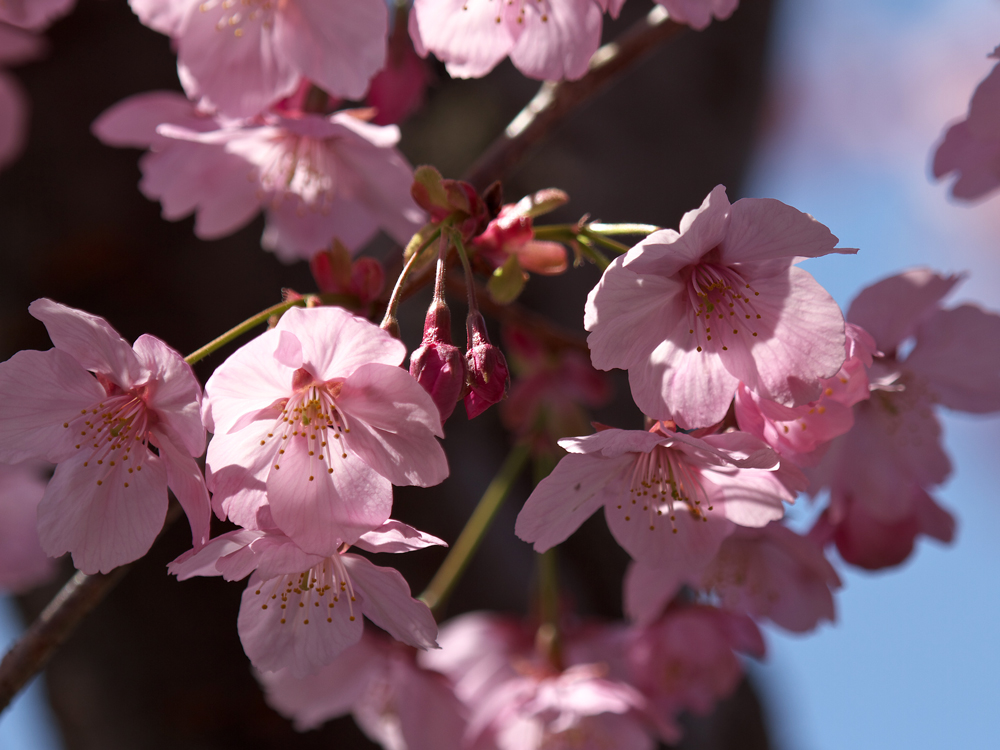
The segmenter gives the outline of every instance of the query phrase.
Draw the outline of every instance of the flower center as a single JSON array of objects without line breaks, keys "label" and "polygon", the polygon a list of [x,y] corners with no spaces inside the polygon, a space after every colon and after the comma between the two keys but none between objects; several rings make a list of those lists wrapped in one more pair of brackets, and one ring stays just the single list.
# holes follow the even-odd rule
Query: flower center
[{"label": "flower center", "polygon": [[260,183],[263,193],[260,198],[270,195],[272,208],[278,209],[283,200],[291,197],[299,201],[296,211],[302,217],[310,210],[328,214],[334,201],[340,198],[351,198],[358,193],[357,179],[347,170],[340,169],[337,160],[326,139],[297,135],[279,131],[281,134],[270,140],[262,157],[256,155],[254,159],[259,165],[256,178]]},{"label": "flower center", "polygon": [[[495,22],[498,24],[502,23],[504,13],[516,13],[515,19],[517,24],[523,24],[525,17],[525,7],[532,7],[536,8],[542,22],[548,22],[549,18],[549,0],[488,0],[496,3],[498,8]],[[477,0],[468,0],[462,7],[463,12],[468,10],[468,2]]]},{"label": "flower center", "polygon": [[245,22],[260,22],[264,30],[270,30],[273,25],[276,4],[278,10],[282,10],[286,0],[280,0],[276,3],[271,0],[224,0],[220,3],[210,1],[199,4],[199,12],[207,12],[217,7],[222,11],[216,23],[216,29],[221,32],[231,29],[235,37],[240,38],[245,34]]},{"label": "flower center", "polygon": [[261,606],[262,610],[273,610],[280,624],[308,625],[311,621],[333,623],[332,611],[339,604],[347,604],[350,622],[355,620],[353,605],[356,600],[351,580],[338,553],[296,576],[284,576],[272,579],[273,583],[269,593],[264,592],[267,582],[262,583],[260,588],[255,590],[255,595],[265,597],[266,601]]},{"label": "flower center", "polygon": [[654,530],[661,517],[666,515],[671,524],[673,533],[677,533],[675,513],[678,505],[691,514],[694,520],[708,521],[706,512],[714,509],[709,505],[706,492],[700,478],[700,473],[685,460],[683,454],[667,446],[657,445],[651,452],[638,454],[632,473],[628,496],[616,508],[625,512],[624,521],[637,520],[644,517],[648,519],[649,529]]},{"label": "flower center", "polygon": [[[104,400],[88,409],[82,409],[79,416],[64,423],[63,427],[77,436],[76,450],[91,450],[91,455],[83,466],[94,471],[96,484],[101,486],[113,471],[126,468],[129,475],[142,470],[142,461],[149,453],[148,440],[149,430],[155,421],[155,415],[150,414],[144,400],[145,388],[141,386],[130,391],[107,396]],[[135,459],[130,455],[137,444],[140,448]],[[130,487],[126,477],[123,481],[125,489]]]},{"label": "flower center", "polygon": [[693,270],[688,282],[689,301],[694,312],[694,318],[689,333],[694,336],[697,351],[725,351],[740,341],[745,348],[758,336],[757,328],[762,317],[755,307],[754,300],[759,295],[736,270],[729,267],[706,264],[698,264]]},{"label": "flower center", "polygon": [[340,382],[314,383],[302,388],[288,399],[267,438],[261,441],[261,446],[270,441],[278,441],[278,449],[273,468],[280,469],[282,457],[291,446],[292,441],[304,441],[303,449],[308,453],[308,480],[314,482],[315,476],[325,470],[329,475],[335,473],[332,464],[336,453],[342,458],[347,458],[346,436],[350,433],[349,423],[345,414],[337,407],[335,399],[342,386]]}]

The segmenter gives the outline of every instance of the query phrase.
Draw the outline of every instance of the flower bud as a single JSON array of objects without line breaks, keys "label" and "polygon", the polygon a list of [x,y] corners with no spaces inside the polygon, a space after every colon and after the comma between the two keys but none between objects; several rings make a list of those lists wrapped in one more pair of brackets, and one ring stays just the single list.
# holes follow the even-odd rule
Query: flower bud
[{"label": "flower bud", "polygon": [[505,397],[509,380],[509,374],[505,357],[499,348],[491,344],[486,329],[485,321],[477,309],[469,313],[467,320],[468,345],[466,357],[468,392],[464,399],[467,414],[470,419],[479,415],[491,405],[497,403]]},{"label": "flower bud", "polygon": [[442,424],[450,417],[462,393],[465,384],[466,374],[465,360],[459,348],[452,344],[450,311],[446,304],[435,300],[428,310],[425,320],[425,327],[421,346],[411,354],[409,372],[432,398],[440,413]]}]

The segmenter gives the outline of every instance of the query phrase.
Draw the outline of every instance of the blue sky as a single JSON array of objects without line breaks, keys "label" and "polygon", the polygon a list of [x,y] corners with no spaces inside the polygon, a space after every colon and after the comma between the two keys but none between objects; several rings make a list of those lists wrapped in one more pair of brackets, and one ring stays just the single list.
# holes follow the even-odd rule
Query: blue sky
[{"label": "blue sky", "polygon": [[[953,294],[951,302],[970,300],[1000,310],[1000,195],[971,206],[950,202],[945,185],[931,181],[928,167],[933,148],[947,123],[963,116],[972,91],[994,64],[985,57],[1000,41],[1000,4],[992,0],[951,0],[947,3],[905,0],[785,0],[773,68],[774,89],[767,130],[747,195],[780,198],[826,223],[845,245],[860,248],[859,256],[834,256],[803,264],[845,307],[861,287],[904,268],[925,264],[943,271],[968,271],[969,279]],[[923,541],[907,565],[879,574],[846,572],[838,604],[838,624],[802,638],[769,631],[770,657],[753,671],[763,681],[775,737],[783,750],[994,748],[1000,735],[1000,648],[995,633],[1000,611],[1000,499],[996,481],[1000,420],[946,413],[943,424],[956,472],[936,497],[958,517],[957,541],[950,547]]]}]

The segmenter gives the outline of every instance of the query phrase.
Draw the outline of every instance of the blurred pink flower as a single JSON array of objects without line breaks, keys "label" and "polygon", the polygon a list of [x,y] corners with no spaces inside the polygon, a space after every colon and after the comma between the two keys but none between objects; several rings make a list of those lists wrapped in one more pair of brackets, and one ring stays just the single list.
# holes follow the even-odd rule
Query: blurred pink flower
[{"label": "blurred pink flower", "polygon": [[223,236],[248,223],[262,207],[268,215],[262,244],[287,262],[310,258],[337,239],[353,251],[370,240],[380,227],[404,245],[425,219],[409,195],[413,171],[394,147],[400,136],[396,126],[381,127],[364,122],[346,111],[329,116],[303,115],[291,118],[272,113],[248,122],[208,116],[182,97],[165,91],[132,96],[109,109],[96,120],[92,128],[99,138],[110,145],[151,148],[140,164],[144,174],[140,187],[147,197],[162,201],[165,218],[174,220],[196,211],[195,233],[204,240]]},{"label": "blurred pink flower", "polygon": [[105,572],[145,555],[163,525],[168,505],[167,488],[172,490],[188,516],[196,548],[208,540],[211,510],[203,476],[194,458],[204,453],[206,435],[199,414],[203,392],[193,372],[178,353],[154,336],[142,335],[131,348],[104,319],[42,298],[29,305],[29,312],[44,323],[55,346],[46,352],[24,350],[0,365],[0,460],[11,463],[40,457],[58,466],[38,507],[38,528],[42,547],[52,557],[71,551],[76,567],[86,573]]},{"label": "blurred pink flower", "polygon": [[796,407],[787,407],[754,394],[742,382],[737,391],[734,406],[736,418],[741,429],[764,440],[780,454],[800,465],[813,465],[817,463],[830,440],[847,432],[853,424],[853,405],[869,398],[869,385],[867,372],[877,351],[872,337],[860,327],[846,323],[846,361],[835,376],[821,380],[822,392],[818,400]]},{"label": "blurred pink flower", "polygon": [[[952,175],[956,177],[951,186],[951,193],[956,199],[975,200],[1000,187],[1000,63],[978,86],[971,99],[967,118],[950,126],[935,151],[932,168],[934,176],[939,179]],[[990,57],[1000,58],[997,50]]]},{"label": "blurred pink flower", "polygon": [[14,465],[0,465],[0,593],[21,593],[48,581],[55,575],[57,568],[54,559],[46,555],[40,545],[37,528],[37,507],[44,494],[47,482],[43,477],[43,471],[48,467],[44,462],[29,461]]},{"label": "blurred pink flower", "polygon": [[438,411],[430,397],[408,373],[398,367],[406,353],[404,345],[368,321],[336,307],[290,308],[275,327],[240,348],[216,370],[206,385],[205,423],[214,434],[207,453],[206,472],[216,512],[247,528],[268,528],[272,522],[308,553],[326,556],[382,524],[391,513],[392,484],[428,486],[440,483],[449,474],[445,455],[435,437],[442,434]]},{"label": "blurred pink flower", "polygon": [[780,466],[777,454],[756,438],[738,431],[699,438],[666,430],[659,424],[647,432],[607,429],[590,436],[558,441],[569,452],[549,475],[537,485],[517,518],[515,533],[541,553],[564,540],[602,505],[612,534],[634,559],[657,567],[705,565],[714,557],[723,539],[737,526],[759,527],[783,516],[783,502],[793,502],[802,477],[797,470]]},{"label": "blurred pink flower", "polygon": [[588,430],[589,420],[586,410],[606,405],[612,395],[607,375],[595,370],[585,354],[576,350],[550,351],[526,328],[509,326],[504,329],[504,337],[516,374],[508,399],[501,406],[500,416],[505,427],[519,437],[531,436],[538,450],[554,452],[558,439],[580,434]]},{"label": "blurred pink flower", "polygon": [[625,647],[630,682],[649,699],[651,715],[671,718],[685,709],[700,714],[709,714],[717,701],[733,693],[743,675],[743,668],[734,650],[759,657],[765,653],[765,645],[759,630],[749,617],[706,606],[684,606],[669,611],[659,620],[650,626],[630,632]]},{"label": "blurred pink flower", "polygon": [[[28,117],[28,100],[19,84],[0,68],[0,170],[6,167],[18,157],[24,145],[27,133]],[[15,65],[32,59],[38,56],[44,48],[44,40],[37,36],[0,23],[0,65]],[[0,5],[0,18],[5,8],[10,9],[11,6]],[[24,3],[18,3],[15,7],[22,7]]]},{"label": "blurred pink flower", "polygon": [[844,320],[832,297],[807,273],[793,265],[803,258],[856,251],[834,248],[838,240],[820,222],[774,199],[743,199],[731,205],[721,184],[707,197],[701,207],[684,215],[678,231],[658,230],[613,262],[589,295],[584,313],[593,364],[599,369],[627,368],[633,396],[641,410],[655,419],[672,419],[685,429],[704,427],[722,420],[741,381],[758,396],[792,407],[820,397],[820,379],[832,377],[844,363]]},{"label": "blurred pink flower", "polygon": [[32,31],[41,31],[58,18],[70,12],[76,0],[4,0],[0,5],[0,22]]},{"label": "blurred pink flower", "polygon": [[294,91],[303,75],[334,96],[361,100],[373,75],[385,64],[388,10],[383,0],[285,0],[279,3],[258,0],[236,3],[225,0],[130,0],[130,4],[143,23],[174,38],[177,46],[179,76],[188,96],[232,117],[252,117]]},{"label": "blurred pink flower", "polygon": [[413,650],[366,631],[358,643],[342,652],[335,660],[313,675],[298,679],[287,669],[259,674],[268,704],[284,716],[292,718],[296,729],[302,731],[316,728],[330,719],[352,712],[356,722],[371,740],[390,750],[444,750],[461,747],[466,725],[465,711],[444,676],[416,666]]},{"label": "blurred pink flower", "polygon": [[809,470],[811,495],[830,488],[830,505],[820,523],[831,530],[816,533],[824,541],[835,541],[847,559],[868,568],[900,563],[909,553],[915,536],[922,532],[946,541],[952,538],[953,522],[948,514],[937,506],[924,490],[944,482],[952,467],[940,444],[941,429],[933,409],[935,404],[973,413],[1000,411],[1000,316],[969,304],[943,309],[940,302],[959,280],[957,276],[945,277],[924,269],[914,269],[878,282],[862,291],[848,310],[848,319],[870,331],[883,355],[876,357],[869,375],[873,390],[870,399],[856,404],[854,428],[834,441],[817,468]]},{"label": "blurred pink flower", "polygon": [[839,577],[825,557],[821,546],[810,538],[801,536],[779,523],[772,523],[760,529],[739,528],[723,541],[715,558],[706,565],[696,569],[658,568],[640,563],[631,563],[624,585],[624,607],[627,614],[641,625],[647,625],[656,620],[685,584],[698,592],[714,595],[723,608],[759,619],[767,619],[792,632],[804,632],[814,629],[821,620],[834,621],[835,613],[832,591],[840,587]]},{"label": "blurred pink flower", "polygon": [[[316,672],[361,639],[363,629],[361,613],[398,640],[418,648],[435,648],[436,624],[428,606],[412,598],[406,581],[396,569],[377,567],[366,558],[346,552],[347,546],[328,556],[308,554],[279,530],[239,530],[214,538],[200,550],[192,550],[173,561],[167,569],[181,580],[196,576],[222,575],[226,580],[238,580],[251,575],[240,606],[238,629],[246,654],[257,669],[268,672],[286,669],[297,679]],[[377,530],[356,540],[357,546],[371,552],[405,552],[445,542],[392,520]]]},{"label": "blurred pink flower", "polygon": [[697,30],[703,30],[710,24],[713,19],[724,20],[729,18],[738,6],[740,0],[654,0],[667,10],[671,19],[677,22],[686,24]]},{"label": "blurred pink flower", "polygon": [[372,121],[379,125],[396,124],[408,118],[423,104],[426,89],[432,78],[428,65],[415,51],[407,29],[407,12],[405,6],[397,6],[395,25],[390,35],[385,65],[372,80],[364,103],[377,109],[377,113]]},{"label": "blurred pink flower", "polygon": [[531,1],[481,0],[477,2],[462,0],[415,0],[409,19],[409,30],[417,53],[425,57],[429,51],[445,63],[449,75],[460,78],[483,77],[508,55],[514,66],[528,77],[548,80],[577,79],[586,73],[591,56],[599,46],[602,26],[602,6],[594,0],[549,0]]}]

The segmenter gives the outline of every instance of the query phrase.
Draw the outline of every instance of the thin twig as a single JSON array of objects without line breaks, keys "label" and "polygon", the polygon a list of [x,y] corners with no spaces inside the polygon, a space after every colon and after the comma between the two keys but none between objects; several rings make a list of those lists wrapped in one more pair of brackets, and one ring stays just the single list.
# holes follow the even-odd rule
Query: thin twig
[{"label": "thin twig", "polygon": [[465,179],[481,190],[494,181],[503,177],[513,165],[520,161],[528,150],[547,135],[570,113],[603,89],[620,74],[642,59],[661,42],[674,36],[686,27],[670,20],[662,6],[655,6],[645,18],[631,27],[616,40],[599,48],[592,57],[589,72],[577,81],[545,82],[532,100],[511,122],[503,133],[480,157],[466,175]]}]

